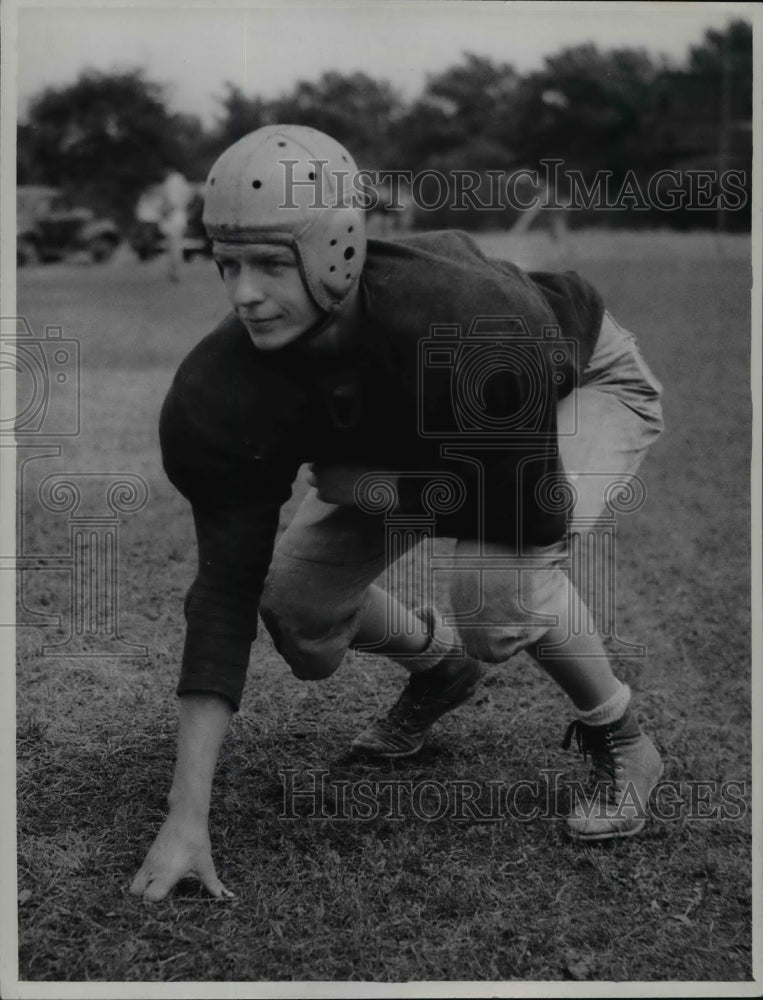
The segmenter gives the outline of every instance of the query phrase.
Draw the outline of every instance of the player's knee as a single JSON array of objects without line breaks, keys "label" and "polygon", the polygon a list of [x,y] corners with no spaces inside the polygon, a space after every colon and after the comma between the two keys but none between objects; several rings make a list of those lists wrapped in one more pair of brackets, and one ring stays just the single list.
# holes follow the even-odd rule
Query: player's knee
[{"label": "player's knee", "polygon": [[503,663],[542,638],[550,626],[508,625],[500,626],[461,626],[457,631],[468,655],[488,663]]},{"label": "player's knee", "polygon": [[493,574],[463,574],[451,591],[454,611],[464,619],[458,626],[459,637],[469,655],[488,663],[502,663],[539,641],[557,621],[555,613],[566,577],[553,566],[535,570],[511,571]]},{"label": "player's knee", "polygon": [[329,620],[315,613],[314,609],[274,605],[272,601],[263,600],[260,609],[260,615],[279,653],[287,663],[296,677],[303,680],[319,680],[331,676],[341,665],[357,626],[354,620],[355,616],[341,621]]},{"label": "player's knee", "polygon": [[335,673],[343,661],[346,649],[336,650],[321,642],[313,643],[300,639],[295,640],[291,638],[284,643],[279,650],[295,677],[305,681],[326,679]]}]

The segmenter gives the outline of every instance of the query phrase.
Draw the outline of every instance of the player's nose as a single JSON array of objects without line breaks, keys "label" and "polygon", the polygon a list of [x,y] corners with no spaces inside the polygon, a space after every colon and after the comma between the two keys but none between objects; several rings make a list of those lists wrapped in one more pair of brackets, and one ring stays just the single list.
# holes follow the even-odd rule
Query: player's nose
[{"label": "player's nose", "polygon": [[233,290],[233,304],[239,307],[262,302],[266,297],[260,276],[255,269],[242,267],[235,282]]}]

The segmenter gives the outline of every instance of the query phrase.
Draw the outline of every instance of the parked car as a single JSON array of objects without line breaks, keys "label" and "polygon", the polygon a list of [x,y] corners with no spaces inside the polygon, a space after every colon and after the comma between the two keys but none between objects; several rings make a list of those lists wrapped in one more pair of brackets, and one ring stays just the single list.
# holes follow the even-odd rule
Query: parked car
[{"label": "parked car", "polygon": [[20,186],[17,190],[17,262],[19,266],[46,261],[60,260],[77,255],[92,262],[103,262],[110,258],[122,239],[119,229],[111,219],[98,217],[90,209],[72,204],[58,188],[39,186]]},{"label": "parked car", "polygon": [[[150,189],[141,200],[137,218],[128,235],[129,244],[141,260],[149,260],[164,252],[166,248],[166,241],[158,220],[151,217],[159,214],[159,209],[154,210],[152,202],[155,189]],[[203,205],[203,185],[194,185],[192,196],[187,209],[188,220],[183,242],[183,256],[188,261],[196,256],[211,256],[211,246],[202,223]]]}]

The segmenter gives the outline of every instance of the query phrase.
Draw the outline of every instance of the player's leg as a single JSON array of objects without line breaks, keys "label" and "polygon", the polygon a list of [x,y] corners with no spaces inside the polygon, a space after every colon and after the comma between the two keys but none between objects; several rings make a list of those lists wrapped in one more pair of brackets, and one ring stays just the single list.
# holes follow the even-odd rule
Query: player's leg
[{"label": "player's leg", "polygon": [[[647,798],[663,771],[658,752],[640,729],[630,707],[630,690],[616,678],[582,596],[561,567],[569,562],[566,544],[523,552],[525,568],[502,573],[456,574],[453,599],[455,608],[480,608],[477,619],[458,629],[470,652],[497,663],[525,648],[572,699],[576,717],[565,744],[576,731],[580,748],[593,757],[593,773],[603,798],[580,803],[568,821],[569,834],[586,840],[635,834],[643,825]],[[596,534],[590,530],[607,502],[634,485],[625,478],[636,471],[648,447],[661,431],[660,387],[643,362],[631,337],[606,317],[599,345],[579,391],[562,401],[559,408],[560,452],[575,498],[570,534],[590,541]],[[589,565],[591,554],[584,545],[574,548]],[[497,556],[499,547],[486,546],[485,555]]]},{"label": "player's leg", "polygon": [[[336,670],[351,647],[392,658],[410,672],[412,678],[390,712],[362,733],[353,744],[355,750],[400,757],[418,751],[429,728],[437,719],[471,696],[482,667],[454,650],[453,630],[444,628],[437,613],[430,607],[413,613],[374,583],[386,567],[388,556],[382,520],[351,507],[324,503],[311,490],[276,546],[260,608],[261,616],[279,651],[298,678],[309,679],[325,678]],[[390,629],[390,621],[398,622],[398,629]]]},{"label": "player's leg", "polygon": [[[615,597],[598,593],[604,574],[590,571],[590,543],[597,540],[596,522],[605,511],[613,520],[619,506],[642,502],[646,495],[642,482],[633,479],[650,445],[662,433],[661,387],[643,361],[633,336],[605,315],[597,348],[584,374],[581,388],[560,402],[558,412],[560,458],[574,497],[568,539],[580,562],[589,561],[588,590],[595,599]],[[567,581],[563,590],[558,584],[555,593],[559,605],[554,612],[557,623],[544,634],[543,643],[532,647],[533,655],[570,696],[581,712],[594,708],[614,695],[607,657],[584,600],[577,588]]]},{"label": "player's leg", "polygon": [[168,277],[173,281],[180,281],[183,264],[183,240],[187,222],[185,213],[176,210],[163,222],[162,229],[165,239],[167,255]]},{"label": "player's leg", "polygon": [[563,746],[569,748],[573,734],[577,734],[578,746],[592,761],[592,785],[585,800],[576,802],[567,823],[568,834],[579,839],[601,839],[634,835],[643,827],[650,793],[662,775],[663,767],[659,754],[648,736],[642,732],[632,710],[630,688],[615,677],[600,637],[587,631],[576,632],[570,625],[567,609],[573,608],[575,623],[585,620],[588,610],[576,587],[568,578],[556,605],[559,623],[526,649],[553,680],[568,694],[574,707],[574,721],[568,729]]},{"label": "player's leg", "polygon": [[260,607],[261,615],[277,646],[297,676],[307,679],[326,677],[336,670],[350,647],[396,659],[414,674],[432,667],[449,651],[453,641],[452,631],[439,628],[439,619],[427,610],[417,616],[374,582],[384,571],[389,560],[382,519],[351,506],[326,503],[317,498],[315,489],[310,490],[275,548]]},{"label": "player's leg", "polygon": [[[384,537],[379,520],[352,507],[326,503],[317,498],[315,489],[310,489],[291,522],[276,545],[261,601],[260,614],[278,649],[295,674],[302,679],[317,679],[331,675],[339,666],[360,629],[367,609],[380,603],[373,582],[383,571],[385,563]],[[423,643],[409,630],[387,640],[381,654],[416,652]],[[372,643],[381,637],[367,628],[364,634],[367,642]]]},{"label": "player's leg", "polygon": [[[420,750],[430,729],[442,716],[460,706],[476,692],[484,668],[478,660],[466,654],[457,642],[452,629],[445,626],[434,608],[422,608],[413,613],[413,618],[419,621],[428,640],[421,653],[390,657],[411,671],[410,679],[391,709],[375,720],[355,738],[351,746],[355,752],[385,757],[403,757],[412,755]],[[386,617],[381,608],[372,606],[372,614],[377,625]]]},{"label": "player's leg", "polygon": [[[564,618],[531,650],[537,661],[572,697],[576,718],[565,741],[567,746],[575,732],[582,752],[592,755],[592,778],[602,794],[577,804],[567,824],[570,835],[584,840],[632,835],[642,828],[649,794],[663,773],[662,761],[650,738],[642,733],[630,705],[630,690],[615,680],[597,634],[589,628],[574,630]],[[560,426],[576,419],[577,433],[560,436],[560,455],[578,495],[571,528],[574,537],[585,533],[598,510],[604,510],[608,496],[616,510],[619,475],[636,473],[648,448],[662,430],[660,399],[661,387],[644,362],[634,337],[605,315],[598,347],[585,375],[581,390],[560,405]],[[564,605],[579,623],[589,613],[577,589],[569,582]],[[627,481],[621,488],[626,498],[630,492]],[[604,495],[596,486],[604,483]]]},{"label": "player's leg", "polygon": [[171,281],[179,281],[181,274],[183,263],[183,234],[173,227],[167,240],[168,250],[168,275]]},{"label": "player's leg", "polygon": [[[368,588],[364,613],[351,646],[356,649],[394,658],[415,657],[423,653],[431,643],[431,632],[426,621],[416,616],[379,585],[373,584]],[[390,628],[390,622],[399,622],[403,627],[395,631]]]}]

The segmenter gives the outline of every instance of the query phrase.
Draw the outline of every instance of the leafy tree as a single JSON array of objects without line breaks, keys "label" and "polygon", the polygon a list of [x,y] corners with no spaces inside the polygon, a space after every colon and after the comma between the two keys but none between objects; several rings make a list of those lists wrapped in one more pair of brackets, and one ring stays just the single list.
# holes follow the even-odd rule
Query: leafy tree
[{"label": "leafy tree", "polygon": [[226,91],[221,99],[222,113],[210,142],[212,149],[211,161],[227,147],[250,132],[275,121],[269,103],[258,97],[248,98],[239,87],[227,81],[225,85]]},{"label": "leafy tree", "polygon": [[687,66],[665,71],[658,80],[654,102],[655,112],[651,132],[653,147],[663,164],[686,166],[689,161],[698,163],[718,157],[720,148],[725,142],[727,165],[748,166],[751,155],[752,92],[753,75],[752,58],[752,28],[747,22],[737,21],[731,23],[725,32],[707,31],[703,43],[691,49]]},{"label": "leafy tree", "polygon": [[61,88],[47,88],[31,104],[27,119],[19,130],[19,183],[41,183],[61,187],[79,203],[88,205],[125,223],[131,219],[134,204],[139,194],[146,186],[159,180],[167,169],[175,167],[185,171],[183,134],[187,145],[200,134],[200,126],[189,117],[178,118],[167,111],[161,86],[145,79],[140,69],[114,74],[85,71],[74,84]]},{"label": "leafy tree", "polygon": [[[418,99],[406,104],[391,83],[362,73],[327,72],[314,81],[302,80],[274,100],[248,95],[229,82],[221,98],[221,115],[215,127],[207,132],[195,116],[170,114],[162,88],[137,70],[112,74],[84,72],[72,86],[46,89],[32,102],[28,116],[18,127],[18,182],[61,186],[78,201],[127,222],[139,193],[173,167],[192,179],[202,180],[216,156],[238,138],[264,125],[279,122],[306,123],[335,137],[352,151],[361,167],[398,170],[485,171],[538,166],[540,159],[562,159],[565,169],[576,169],[590,177],[595,170],[611,170],[613,187],[632,174],[644,179],[656,170],[719,167],[751,170],[752,28],[740,19],[723,31],[708,31],[680,68],[652,60],[644,50],[625,48],[603,51],[591,44],[567,48],[547,57],[541,70],[520,77],[511,65],[468,52],[454,65],[429,77]],[[503,216],[471,211],[427,213],[421,224],[476,226],[506,224]],[[659,219],[663,223],[686,224],[679,212]],[[628,224],[651,221],[648,212],[627,218]],[[733,224],[746,224],[740,212]]]},{"label": "leafy tree", "polygon": [[172,116],[172,128],[174,132],[174,139],[178,152],[172,164],[191,181],[200,182],[205,180],[216,154],[209,134],[204,128],[198,117],[194,115],[178,114]]},{"label": "leafy tree", "polygon": [[[483,228],[503,224],[503,208],[492,212],[475,206],[486,204],[489,197],[494,199],[484,173],[489,170],[505,170],[515,162],[516,95],[519,78],[512,67],[472,53],[465,53],[459,63],[438,74],[430,75],[421,95],[399,121],[395,130],[398,166],[415,174],[427,170],[437,170],[441,178],[432,192],[419,192],[420,197],[437,200],[443,182],[448,184],[447,205],[414,213],[414,224],[426,228],[454,226],[461,228]],[[470,194],[463,195],[463,180],[459,180],[458,171],[481,174],[477,182],[469,181]]]},{"label": "leafy tree", "polygon": [[706,226],[713,221],[719,229],[748,229],[751,220],[753,54],[751,25],[743,21],[734,21],[723,31],[707,30],[701,44],[691,48],[686,66],[667,69],[661,73],[655,85],[650,120],[639,138],[651,152],[648,162],[652,169],[678,169],[688,178],[688,171],[698,170],[719,178],[713,189],[714,194],[720,194],[723,184],[720,176],[731,170],[736,172],[736,187],[745,190],[746,202],[739,210],[714,213],[680,213],[670,220],[673,226]]},{"label": "leafy tree", "polygon": [[467,52],[461,63],[429,78],[422,94],[399,123],[397,128],[398,146],[406,167],[414,171],[426,167],[441,167],[445,164],[465,169],[501,168],[514,159],[515,139],[514,132],[516,97],[519,79],[512,66]]},{"label": "leafy tree", "polygon": [[272,102],[270,110],[276,121],[309,125],[327,133],[348,147],[361,168],[376,169],[390,167],[394,158],[393,131],[403,109],[402,99],[388,82],[375,80],[362,72],[344,75],[332,71],[324,73],[316,82],[299,81],[292,91]]},{"label": "leafy tree", "polygon": [[283,123],[308,125],[327,133],[349,148],[361,167],[374,168],[388,167],[393,157],[392,133],[403,108],[402,100],[388,82],[377,81],[361,72],[345,75],[333,71],[324,73],[317,81],[298,80],[293,89],[269,101],[258,96],[248,97],[237,87],[230,83],[222,100],[222,113],[212,141],[216,153],[251,131],[268,124]]},{"label": "leafy tree", "polygon": [[686,73],[720,81],[725,71],[729,74],[739,95],[739,113],[752,117],[752,62],[753,50],[752,27],[747,21],[738,20],[730,23],[726,31],[707,30],[701,44],[691,48]]},{"label": "leafy tree", "polygon": [[610,169],[618,179],[634,164],[634,151],[631,140],[638,130],[658,69],[644,50],[618,49],[602,52],[593,43],[565,49],[545,59],[545,68],[524,78],[519,97],[520,109],[517,136],[524,160],[536,164],[541,158],[562,158],[567,167],[583,170]]}]

